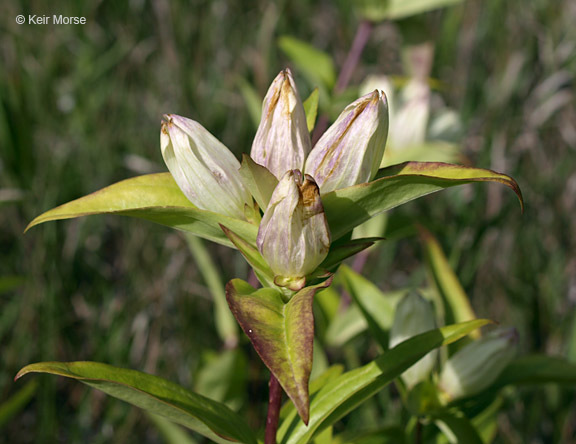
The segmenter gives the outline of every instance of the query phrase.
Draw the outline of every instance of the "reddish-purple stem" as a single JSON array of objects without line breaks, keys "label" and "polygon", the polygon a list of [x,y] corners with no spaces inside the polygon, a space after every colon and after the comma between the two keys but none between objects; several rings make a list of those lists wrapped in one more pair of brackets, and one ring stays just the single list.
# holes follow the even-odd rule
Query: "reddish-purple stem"
[{"label": "reddish-purple stem", "polygon": [[266,424],[265,437],[265,444],[276,444],[276,437],[279,419],[279,415],[282,397],[282,389],[277,379],[271,373],[269,384],[269,401]]}]

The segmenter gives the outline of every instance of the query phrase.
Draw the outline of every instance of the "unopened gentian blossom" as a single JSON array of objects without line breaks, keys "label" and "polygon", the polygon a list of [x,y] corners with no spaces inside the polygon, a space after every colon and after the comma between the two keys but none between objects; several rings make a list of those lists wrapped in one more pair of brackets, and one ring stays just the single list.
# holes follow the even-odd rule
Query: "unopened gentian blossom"
[{"label": "unopened gentian blossom", "polygon": [[244,186],[239,172],[240,164],[231,151],[197,122],[180,116],[170,114],[164,116],[161,131],[161,147],[163,158],[178,186],[189,200],[199,208],[239,219],[245,219],[245,207],[254,205],[250,194]]},{"label": "unopened gentian blossom", "polygon": [[303,177],[302,173],[298,170],[289,170],[284,175],[273,192],[270,202],[265,212],[259,228],[257,239],[257,247],[275,275],[275,284],[281,286],[297,291],[305,285],[305,276],[314,271],[321,262],[326,258],[330,245],[330,234],[323,208],[318,187],[313,178],[307,175]]},{"label": "unopened gentian blossom", "polygon": [[388,128],[387,107],[386,98],[381,91],[376,90],[364,96],[347,106],[334,123],[322,136],[312,150],[306,161],[305,172],[315,178],[323,194],[339,189],[370,181],[378,171],[385,147]]},{"label": "unopened gentian blossom", "polygon": [[252,159],[259,164],[264,166],[280,180],[286,171],[294,169],[303,170],[305,160],[311,148],[311,143],[306,121],[305,111],[290,70],[286,69],[278,74],[269,89],[264,99],[262,109],[262,118],[253,142],[251,153]]}]

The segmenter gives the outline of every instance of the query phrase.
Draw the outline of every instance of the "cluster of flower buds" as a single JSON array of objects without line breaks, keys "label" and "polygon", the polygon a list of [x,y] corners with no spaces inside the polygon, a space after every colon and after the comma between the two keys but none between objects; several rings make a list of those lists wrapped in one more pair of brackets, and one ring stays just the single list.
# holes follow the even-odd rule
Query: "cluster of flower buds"
[{"label": "cluster of flower buds", "polygon": [[[258,248],[274,273],[277,285],[298,289],[305,281],[305,276],[313,271],[327,255],[330,243],[330,235],[319,194],[370,181],[378,170],[384,151],[388,127],[388,115],[386,97],[381,92],[375,91],[360,98],[348,106],[312,149],[303,105],[290,71],[286,69],[277,76],[265,96],[262,117],[251,151],[252,159],[269,170],[280,181],[263,216],[258,235]],[[174,115],[167,115],[162,125],[161,144],[164,159],[177,184],[192,203],[202,209],[246,220],[246,206],[253,208],[252,197],[243,183],[239,172],[240,164],[229,150],[197,122]]]}]

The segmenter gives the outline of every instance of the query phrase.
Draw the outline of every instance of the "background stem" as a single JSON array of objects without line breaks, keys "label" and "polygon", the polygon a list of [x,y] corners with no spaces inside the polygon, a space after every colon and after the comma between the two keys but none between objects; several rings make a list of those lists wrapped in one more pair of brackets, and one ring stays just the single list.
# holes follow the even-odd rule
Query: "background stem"
[{"label": "background stem", "polygon": [[276,444],[276,436],[279,419],[279,415],[282,397],[282,389],[277,379],[271,373],[269,384],[269,401],[266,424],[265,437],[265,444]]}]

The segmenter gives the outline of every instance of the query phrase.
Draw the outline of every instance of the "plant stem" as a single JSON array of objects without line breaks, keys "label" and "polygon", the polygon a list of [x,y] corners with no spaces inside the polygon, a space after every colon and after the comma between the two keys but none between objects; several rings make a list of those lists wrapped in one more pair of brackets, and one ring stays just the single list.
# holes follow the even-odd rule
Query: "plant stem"
[{"label": "plant stem", "polygon": [[[363,19],[360,23],[357,29],[352,45],[340,72],[338,79],[333,91],[336,94],[342,92],[348,85],[366,44],[368,41],[374,25],[369,20]],[[318,120],[312,136],[313,145],[327,129],[329,121],[327,115],[323,114]]]},{"label": "plant stem", "polygon": [[282,389],[277,379],[271,373],[269,384],[269,401],[266,424],[265,437],[265,444],[276,444],[276,435],[278,426],[282,395]]}]

